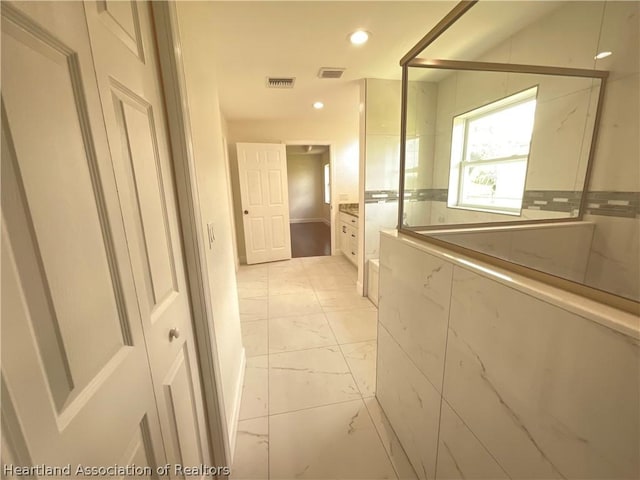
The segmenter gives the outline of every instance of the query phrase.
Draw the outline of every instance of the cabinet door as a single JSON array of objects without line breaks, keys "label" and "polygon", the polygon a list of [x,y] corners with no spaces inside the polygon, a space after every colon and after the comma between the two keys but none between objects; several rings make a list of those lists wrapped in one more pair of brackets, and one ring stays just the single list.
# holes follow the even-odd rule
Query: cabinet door
[{"label": "cabinet door", "polygon": [[340,230],[340,248],[343,253],[348,256],[350,255],[349,248],[349,237],[348,230],[349,228],[347,224],[341,221]]},{"label": "cabinet door", "polygon": [[351,226],[347,228],[349,256],[353,261],[355,261],[357,254],[358,249],[358,245],[357,230]]}]

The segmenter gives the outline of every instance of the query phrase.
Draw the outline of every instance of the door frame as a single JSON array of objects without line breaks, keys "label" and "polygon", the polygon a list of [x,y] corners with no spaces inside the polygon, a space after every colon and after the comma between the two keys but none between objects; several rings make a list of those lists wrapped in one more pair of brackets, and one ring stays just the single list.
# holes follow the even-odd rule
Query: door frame
[{"label": "door frame", "polygon": [[334,155],[335,147],[335,142],[324,140],[286,140],[282,142],[285,146],[302,146],[306,145],[321,146],[325,146],[329,148],[330,181],[330,193],[331,197],[330,202],[330,226],[331,248],[331,255],[338,255],[339,253],[336,242],[336,231],[335,227],[336,223],[337,211],[335,207],[337,205],[336,200],[335,177],[335,159]]},{"label": "door frame", "polygon": [[222,376],[217,352],[216,333],[212,327],[214,323],[208,275],[206,269],[206,251],[208,243],[200,226],[201,210],[198,192],[184,69],[175,2],[151,2],[163,88],[164,100],[167,111],[167,121],[171,145],[182,239],[184,244],[185,266],[188,280],[190,301],[192,309],[194,334],[200,371],[206,422],[213,464],[217,466],[231,466],[233,447],[229,441],[229,431],[236,427],[227,423],[222,390]]}]

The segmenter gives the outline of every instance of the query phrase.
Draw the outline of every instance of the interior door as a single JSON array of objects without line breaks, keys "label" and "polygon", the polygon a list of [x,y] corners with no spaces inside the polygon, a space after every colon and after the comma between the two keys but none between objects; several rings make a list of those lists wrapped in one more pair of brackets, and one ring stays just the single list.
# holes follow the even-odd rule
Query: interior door
[{"label": "interior door", "polygon": [[61,466],[71,463],[73,475],[77,464],[98,466],[134,464],[153,467],[166,461],[135,286],[93,67],[83,6],[75,2],[2,3],[2,131],[1,150],[2,240],[1,257],[2,335],[2,437],[3,464]]},{"label": "interior door", "polygon": [[286,151],[285,145],[280,144],[237,143],[238,170],[240,182],[247,263],[252,264],[291,259],[291,245],[289,215]]},{"label": "interior door", "polygon": [[152,22],[150,5],[146,2],[99,1],[85,3],[87,21],[108,137],[122,209],[149,356],[168,462],[186,465],[211,464],[197,360],[179,227],[171,158]]}]

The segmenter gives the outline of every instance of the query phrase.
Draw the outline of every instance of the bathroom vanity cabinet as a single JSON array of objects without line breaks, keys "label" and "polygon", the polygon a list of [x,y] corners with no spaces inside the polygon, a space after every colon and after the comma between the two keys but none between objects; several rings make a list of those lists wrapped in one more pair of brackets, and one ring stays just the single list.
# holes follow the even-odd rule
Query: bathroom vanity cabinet
[{"label": "bathroom vanity cabinet", "polygon": [[349,213],[341,211],[339,220],[340,230],[340,249],[342,252],[352,263],[357,264],[358,246],[358,217]]}]

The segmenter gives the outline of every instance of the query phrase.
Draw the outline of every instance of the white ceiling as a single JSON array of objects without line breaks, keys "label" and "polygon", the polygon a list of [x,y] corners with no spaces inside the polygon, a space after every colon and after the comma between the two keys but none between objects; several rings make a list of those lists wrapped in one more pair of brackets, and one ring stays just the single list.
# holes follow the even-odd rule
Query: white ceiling
[{"label": "white ceiling", "polygon": [[[352,114],[358,107],[357,80],[364,78],[400,79],[399,59],[412,47],[447,13],[456,5],[457,1],[299,1],[212,1],[216,20],[211,26],[215,44],[213,56],[218,75],[221,108],[229,121],[253,119],[328,119],[346,113]],[[452,35],[438,43],[438,56],[459,52],[463,48],[476,50],[480,53],[512,33],[554,3],[538,2],[482,2],[471,9],[466,20],[464,37]],[[296,76],[294,89],[267,89],[264,83],[267,76]],[[368,44],[353,47],[348,41],[348,35],[360,27],[372,33]],[[347,69],[341,79],[318,79],[317,74],[320,67],[339,67]],[[319,112],[311,107],[314,101],[323,101],[326,107]]]}]

